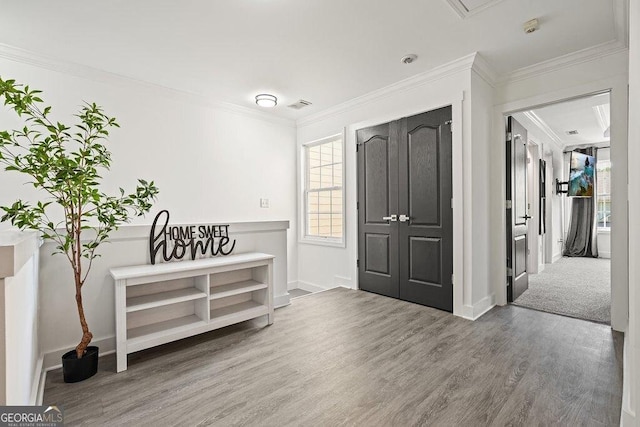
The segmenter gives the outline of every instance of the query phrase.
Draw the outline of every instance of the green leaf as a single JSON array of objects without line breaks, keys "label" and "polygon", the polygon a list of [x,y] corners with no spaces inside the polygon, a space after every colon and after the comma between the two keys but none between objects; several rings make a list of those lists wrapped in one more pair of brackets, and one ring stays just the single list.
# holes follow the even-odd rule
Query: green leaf
[{"label": "green leaf", "polygon": [[[18,130],[0,130],[0,162],[5,170],[26,175],[28,183],[48,195],[46,199],[38,200],[31,204],[19,200],[8,206],[0,206],[3,213],[1,221],[7,221],[22,229],[39,230],[45,239],[53,239],[56,243],[55,253],[70,255],[71,248],[79,249],[84,259],[93,259],[98,256],[95,252],[102,243],[108,241],[109,234],[120,225],[149,211],[159,191],[153,181],[139,180],[134,193],[128,194],[120,187],[118,196],[111,196],[100,191],[102,184],[102,172],[109,169],[111,162],[111,154],[106,145],[110,127],[120,127],[115,118],[107,116],[98,104],[85,102],[75,116],[76,123],[71,126],[48,119],[53,107],[47,106],[40,110],[35,104],[44,102],[39,91],[10,80],[0,79],[0,98],[24,122]],[[75,240],[83,230],[95,229],[96,235],[92,240],[83,240],[82,248],[75,248]],[[62,222],[55,224],[48,216],[64,211]],[[74,230],[70,234],[65,230]]]}]

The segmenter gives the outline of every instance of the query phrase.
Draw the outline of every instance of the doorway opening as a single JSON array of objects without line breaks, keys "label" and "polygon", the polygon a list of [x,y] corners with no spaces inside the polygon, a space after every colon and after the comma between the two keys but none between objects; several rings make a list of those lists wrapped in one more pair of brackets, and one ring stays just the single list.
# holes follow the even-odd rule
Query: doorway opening
[{"label": "doorway opening", "polygon": [[611,227],[611,177],[610,145],[616,143],[610,139],[610,92],[605,92],[512,113],[507,119],[507,239],[508,302],[524,307],[607,324],[611,322]]}]

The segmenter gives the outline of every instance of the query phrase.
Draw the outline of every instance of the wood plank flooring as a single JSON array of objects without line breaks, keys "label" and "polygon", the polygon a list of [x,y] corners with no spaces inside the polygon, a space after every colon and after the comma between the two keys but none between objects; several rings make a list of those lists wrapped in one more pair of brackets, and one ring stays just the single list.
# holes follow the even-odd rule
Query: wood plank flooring
[{"label": "wood plank flooring", "polygon": [[128,371],[116,375],[114,355],[101,358],[98,375],[82,383],[64,384],[60,369],[47,374],[44,403],[63,405],[67,425],[247,426],[396,426],[573,425],[613,426],[619,424],[622,387],[622,334],[612,332],[608,326],[513,306],[497,307],[474,323],[437,310],[360,291],[336,289],[294,300],[294,304],[276,311],[274,325],[265,328],[266,321],[249,322],[130,355]]}]

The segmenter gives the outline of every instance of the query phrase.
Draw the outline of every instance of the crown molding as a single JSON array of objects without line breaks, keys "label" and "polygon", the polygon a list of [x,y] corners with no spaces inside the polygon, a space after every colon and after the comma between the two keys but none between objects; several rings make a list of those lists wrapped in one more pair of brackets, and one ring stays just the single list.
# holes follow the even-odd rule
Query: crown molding
[{"label": "crown molding", "polygon": [[526,111],[522,114],[537,128],[549,138],[552,143],[556,146],[556,148],[562,151],[566,145],[560,136],[548,126],[546,122],[541,118],[533,111]]},{"label": "crown molding", "polygon": [[365,104],[382,99],[396,93],[413,89],[443,78],[471,69],[478,55],[477,52],[470,54],[458,59],[439,66],[428,71],[420,73],[392,84],[376,90],[316,113],[301,118],[297,120],[297,126],[300,127],[338,115],[342,114],[355,109]]},{"label": "crown molding", "polygon": [[614,40],[567,54],[529,66],[514,71],[500,79],[499,85],[504,85],[532,78],[541,75],[553,72],[579,64],[589,62],[619,53],[628,52],[628,48],[620,41]]},{"label": "crown molding", "polygon": [[281,117],[235,104],[216,100],[197,94],[164,86],[96,68],[56,58],[42,54],[8,45],[0,43],[0,58],[11,61],[88,80],[95,82],[127,87],[136,86],[164,96],[170,98],[180,100],[184,102],[197,104],[204,107],[218,109],[285,126],[295,128],[295,120]]},{"label": "crown molding", "polygon": [[495,87],[496,83],[498,80],[498,76],[497,72],[493,69],[489,62],[479,53],[476,53],[472,66],[472,70],[476,72],[483,80],[492,87]]}]

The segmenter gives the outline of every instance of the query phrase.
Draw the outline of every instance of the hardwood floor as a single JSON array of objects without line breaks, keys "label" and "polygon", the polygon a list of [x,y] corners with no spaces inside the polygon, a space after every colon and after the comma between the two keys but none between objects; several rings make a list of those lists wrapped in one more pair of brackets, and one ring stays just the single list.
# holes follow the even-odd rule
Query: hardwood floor
[{"label": "hardwood floor", "polygon": [[300,289],[291,289],[287,291],[289,292],[291,298],[295,298],[311,294],[311,292]]},{"label": "hardwood floor", "polygon": [[437,310],[360,291],[335,289],[296,300],[293,305],[277,310],[274,325],[265,328],[266,321],[249,322],[130,355],[128,371],[116,375],[114,355],[102,357],[98,375],[82,383],[64,384],[60,369],[47,374],[44,403],[64,406],[67,425],[198,425],[305,426],[452,425],[471,426],[494,425],[619,425],[622,387],[622,334],[613,332],[607,326],[513,306],[497,307],[474,323]]}]

